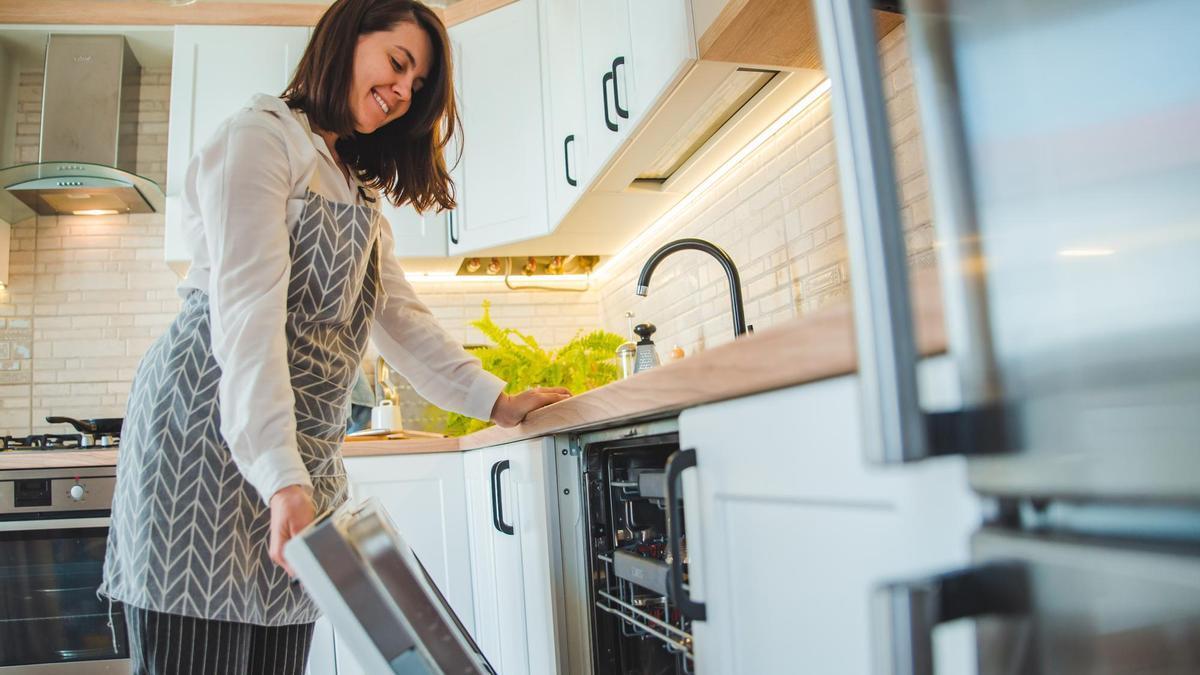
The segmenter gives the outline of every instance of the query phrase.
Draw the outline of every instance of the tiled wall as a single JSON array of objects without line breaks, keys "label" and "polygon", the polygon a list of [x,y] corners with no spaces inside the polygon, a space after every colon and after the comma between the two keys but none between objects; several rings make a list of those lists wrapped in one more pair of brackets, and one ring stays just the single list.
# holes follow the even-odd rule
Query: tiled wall
[{"label": "tiled wall", "polygon": [[[77,417],[121,416],[133,372],[146,346],[167,326],[177,309],[176,277],[162,261],[162,214],[133,216],[37,217],[13,224],[9,286],[0,291],[0,435],[67,430],[63,425],[46,425],[44,416],[54,414]],[[144,69],[138,99],[138,172],[160,183],[165,179],[170,69]],[[15,160],[37,161],[43,75],[39,70],[18,73]]]},{"label": "tiled wall", "polygon": [[[599,299],[594,291],[577,292],[557,291],[512,291],[500,283],[484,283],[462,284],[437,282],[415,284],[418,295],[451,334],[469,345],[486,343],[481,333],[468,324],[482,316],[482,303],[486,300],[491,302],[491,318],[502,327],[515,329],[533,336],[543,348],[552,349],[564,345],[580,331],[589,331],[599,328]],[[514,279],[514,285],[522,284],[519,279]]]},{"label": "tiled wall", "polygon": [[[637,322],[653,322],[659,330],[654,339],[663,355],[677,344],[689,354],[732,339],[733,332],[726,278],[718,263],[701,253],[686,251],[667,259],[656,271],[646,299],[632,294],[640,267],[652,251],[669,240],[687,236],[706,238],[723,247],[739,266],[748,322],[759,329],[849,298],[848,254],[844,237],[829,95],[824,95],[722,179],[720,183],[610,271],[599,290],[603,324],[609,330],[626,333],[625,311],[634,311]],[[922,267],[934,264],[932,222],[903,24],[882,39],[879,46],[894,142],[902,208],[911,265]]]}]

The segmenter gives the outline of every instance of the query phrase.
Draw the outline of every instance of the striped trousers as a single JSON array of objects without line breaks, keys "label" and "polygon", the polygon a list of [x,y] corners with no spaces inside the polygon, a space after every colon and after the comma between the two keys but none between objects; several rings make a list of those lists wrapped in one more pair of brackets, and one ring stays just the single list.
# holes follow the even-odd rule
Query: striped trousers
[{"label": "striped trousers", "polygon": [[156,612],[126,605],[124,609],[128,628],[133,675],[303,675],[313,634],[313,623],[272,627],[187,617]]}]

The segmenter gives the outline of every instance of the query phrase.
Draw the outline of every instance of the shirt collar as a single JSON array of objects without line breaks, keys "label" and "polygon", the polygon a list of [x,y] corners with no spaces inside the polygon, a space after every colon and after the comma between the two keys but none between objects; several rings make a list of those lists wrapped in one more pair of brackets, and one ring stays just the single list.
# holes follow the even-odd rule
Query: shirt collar
[{"label": "shirt collar", "polygon": [[[253,96],[247,104],[248,109],[272,112],[285,119],[289,116],[299,125],[308,136],[313,147],[337,170],[340,179],[341,173],[323,137],[313,131],[307,116],[302,110],[290,108],[284,100],[276,96],[260,93]],[[379,195],[377,191],[363,188],[369,197],[377,202]],[[352,177],[356,187],[362,188],[362,183],[356,177]],[[361,199],[361,195],[356,195],[356,199]]]}]

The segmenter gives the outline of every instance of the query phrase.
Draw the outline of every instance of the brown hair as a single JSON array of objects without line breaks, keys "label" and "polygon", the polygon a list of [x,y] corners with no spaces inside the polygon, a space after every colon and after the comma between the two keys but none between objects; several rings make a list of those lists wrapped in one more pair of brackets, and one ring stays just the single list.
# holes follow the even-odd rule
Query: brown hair
[{"label": "brown hair", "polygon": [[[411,203],[419,212],[434,207],[451,210],[455,205],[454,187],[444,157],[444,147],[461,128],[454,95],[450,44],[444,24],[432,10],[417,0],[337,0],[321,17],[291,81],[282,96],[291,108],[303,109],[313,127],[337,134],[335,147],[340,158],[351,167],[365,185],[379,190],[395,204]],[[412,22],[427,32],[434,57],[424,87],[413,93],[409,109],[404,115],[370,134],[357,133],[349,104],[355,52],[360,35],[389,30],[402,21]]]}]

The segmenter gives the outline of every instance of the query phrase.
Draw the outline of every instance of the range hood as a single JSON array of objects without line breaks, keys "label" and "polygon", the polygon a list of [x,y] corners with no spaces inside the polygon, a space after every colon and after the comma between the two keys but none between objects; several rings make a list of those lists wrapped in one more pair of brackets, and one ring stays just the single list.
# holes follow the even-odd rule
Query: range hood
[{"label": "range hood", "polygon": [[47,42],[38,163],[21,165],[0,170],[0,217],[11,222],[33,215],[104,215],[160,212],[165,199],[159,185],[134,173],[137,155],[138,90],[141,68],[122,35],[51,34]]}]

